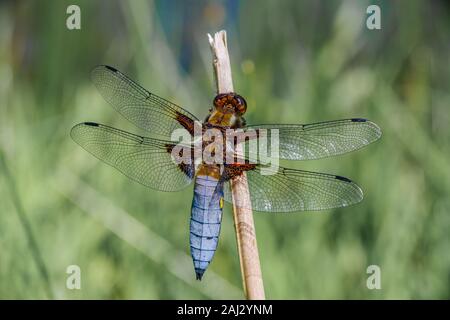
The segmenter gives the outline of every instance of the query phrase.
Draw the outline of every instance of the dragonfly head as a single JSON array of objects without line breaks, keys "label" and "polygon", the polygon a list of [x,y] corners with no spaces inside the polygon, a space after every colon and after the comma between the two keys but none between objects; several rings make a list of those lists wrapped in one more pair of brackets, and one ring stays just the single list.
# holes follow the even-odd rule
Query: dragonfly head
[{"label": "dragonfly head", "polygon": [[213,103],[216,109],[217,110],[225,114],[231,113],[236,115],[240,117],[246,112],[247,106],[245,99],[241,96],[235,93],[227,93],[219,94],[215,97]]}]

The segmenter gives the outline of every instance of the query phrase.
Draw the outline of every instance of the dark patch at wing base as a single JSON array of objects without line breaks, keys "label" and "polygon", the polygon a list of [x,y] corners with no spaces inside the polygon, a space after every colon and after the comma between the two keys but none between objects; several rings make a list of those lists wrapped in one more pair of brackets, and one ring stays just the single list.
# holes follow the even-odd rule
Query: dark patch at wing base
[{"label": "dark patch at wing base", "polygon": [[194,135],[194,120],[193,120],[187,116],[179,112],[176,112],[176,119],[180,124],[182,126],[192,135]]},{"label": "dark patch at wing base", "polygon": [[[177,164],[178,167],[188,178],[193,179],[195,175],[195,167],[193,154],[194,154],[192,149],[191,152],[191,158],[189,163],[185,163],[183,162],[179,164]],[[173,144],[166,144],[165,146],[168,153],[172,155],[173,148],[177,145]],[[181,153],[180,156],[181,158]]]}]

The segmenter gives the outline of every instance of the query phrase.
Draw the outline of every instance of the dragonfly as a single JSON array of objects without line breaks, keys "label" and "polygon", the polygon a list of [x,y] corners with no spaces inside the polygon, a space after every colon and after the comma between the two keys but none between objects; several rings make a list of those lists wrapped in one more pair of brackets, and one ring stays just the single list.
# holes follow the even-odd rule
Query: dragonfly
[{"label": "dragonfly", "polygon": [[79,123],[72,128],[70,133],[73,140],[90,153],[102,161],[114,167],[131,179],[153,189],[169,192],[179,191],[194,182],[190,221],[190,250],[197,280],[201,280],[217,249],[221,225],[224,202],[233,203],[231,180],[245,177],[248,187],[249,201],[233,205],[246,206],[256,211],[275,212],[316,211],[348,206],[360,202],[363,198],[363,192],[355,182],[343,176],[278,167],[272,174],[262,174],[265,164],[257,162],[253,163],[233,157],[234,161],[219,163],[200,161],[181,163],[174,162],[173,151],[177,143],[170,138],[174,130],[184,130],[192,137],[195,132],[195,124],[199,123],[203,130],[214,128],[221,130],[235,128],[244,131],[252,130],[257,133],[255,139],[260,139],[258,133],[263,130],[276,130],[278,134],[278,159],[297,160],[313,160],[342,154],[359,149],[381,138],[381,130],[374,122],[360,118],[355,118],[306,124],[277,124],[247,125],[243,116],[247,109],[247,103],[243,97],[233,92],[217,95],[207,116],[203,122],[185,109],[148,91],[122,73],[111,66],[101,65],[92,70],[91,79],[105,100],[121,115],[139,128],[149,132],[150,136],[141,136],[103,124],[92,122]]}]

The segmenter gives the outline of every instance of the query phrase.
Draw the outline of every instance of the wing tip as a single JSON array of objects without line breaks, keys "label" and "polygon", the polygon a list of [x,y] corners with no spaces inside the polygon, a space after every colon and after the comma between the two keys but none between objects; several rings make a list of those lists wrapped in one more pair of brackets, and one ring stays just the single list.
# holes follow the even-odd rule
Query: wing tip
[{"label": "wing tip", "polygon": [[375,141],[379,139],[382,135],[382,132],[380,127],[374,122],[364,118],[354,118],[350,120],[353,122],[364,123],[365,123],[371,127],[375,133],[375,134],[374,138],[370,141],[370,143]]},{"label": "wing tip", "polygon": [[364,197],[364,195],[363,191],[359,185],[350,179],[342,176],[336,175],[335,176],[336,179],[344,182],[349,184],[349,188],[350,187],[353,189],[354,193],[356,196],[352,201],[347,204],[342,205],[342,207],[344,207],[356,204],[362,201]]},{"label": "wing tip", "polygon": [[78,130],[82,127],[86,126],[93,127],[100,127],[100,125],[99,123],[91,122],[82,122],[73,126],[70,131],[70,136],[76,143],[80,144],[77,134],[76,135],[77,131]]},{"label": "wing tip", "polygon": [[108,65],[96,65],[91,71],[91,80],[97,85],[96,79],[102,71],[106,69],[113,73],[117,73],[121,72],[119,71],[113,67]]},{"label": "wing tip", "polygon": [[381,128],[374,122],[367,120],[367,122],[371,125],[375,132],[376,133],[375,138],[373,141],[375,141],[379,139],[380,137],[381,139],[382,133]]}]

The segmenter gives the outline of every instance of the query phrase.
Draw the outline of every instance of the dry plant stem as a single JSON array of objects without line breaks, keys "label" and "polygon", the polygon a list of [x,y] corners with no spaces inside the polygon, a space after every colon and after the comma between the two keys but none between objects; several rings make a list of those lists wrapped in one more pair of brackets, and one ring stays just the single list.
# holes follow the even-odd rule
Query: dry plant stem
[{"label": "dry plant stem", "polygon": [[[247,208],[237,207],[235,203],[245,203],[250,204],[250,197],[247,179],[245,173],[241,176],[232,180],[231,183],[233,202],[233,212],[235,229],[236,233],[238,250],[243,281],[244,292],[247,299],[252,300],[264,300],[265,296],[261,271],[252,210]],[[212,36],[208,34],[209,42],[211,47],[213,58],[213,66],[217,89],[217,93],[223,93],[234,92],[231,73],[231,69],[226,40],[226,32],[223,30]]]}]

